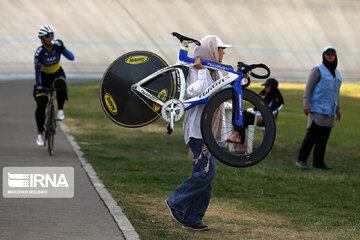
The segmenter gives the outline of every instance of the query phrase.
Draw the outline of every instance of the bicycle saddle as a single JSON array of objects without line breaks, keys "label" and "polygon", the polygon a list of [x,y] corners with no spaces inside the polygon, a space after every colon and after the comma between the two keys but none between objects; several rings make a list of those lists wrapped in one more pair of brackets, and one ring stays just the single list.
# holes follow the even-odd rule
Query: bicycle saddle
[{"label": "bicycle saddle", "polygon": [[198,40],[193,39],[182,35],[176,32],[173,32],[172,35],[176,37],[181,41],[179,42],[188,41],[190,43],[192,42],[196,44],[198,46],[202,45],[201,44]]}]

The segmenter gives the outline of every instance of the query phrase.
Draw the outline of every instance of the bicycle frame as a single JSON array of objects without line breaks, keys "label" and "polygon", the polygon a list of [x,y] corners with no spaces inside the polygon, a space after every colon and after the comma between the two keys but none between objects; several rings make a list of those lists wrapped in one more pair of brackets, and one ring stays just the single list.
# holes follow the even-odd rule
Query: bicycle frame
[{"label": "bicycle frame", "polygon": [[177,85],[180,94],[178,100],[182,102],[186,111],[197,105],[207,103],[208,99],[216,92],[220,90],[225,86],[233,83],[232,88],[236,91],[235,98],[236,103],[234,111],[235,115],[232,124],[239,127],[243,125],[242,116],[242,94],[241,81],[243,77],[243,73],[234,71],[233,66],[227,66],[209,61],[205,60],[201,60],[203,66],[209,69],[227,72],[228,74],[219,79],[211,85],[200,94],[190,99],[185,100],[185,77],[183,71],[178,67],[181,66],[191,67],[195,61],[195,58],[188,57],[188,41],[183,41],[180,49],[178,62],[175,64],[164,68],[157,71],[136,83],[131,86],[131,89],[141,94],[145,97],[161,107],[164,105],[164,102],[141,86],[145,83],[160,75],[170,71],[176,71]]}]

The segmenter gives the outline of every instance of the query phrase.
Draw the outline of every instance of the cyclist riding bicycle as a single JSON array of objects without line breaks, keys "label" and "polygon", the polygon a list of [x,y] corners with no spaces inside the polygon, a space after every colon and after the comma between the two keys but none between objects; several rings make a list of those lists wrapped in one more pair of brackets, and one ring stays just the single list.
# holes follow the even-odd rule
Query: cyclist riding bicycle
[{"label": "cyclist riding bicycle", "polygon": [[54,87],[58,88],[57,93],[57,101],[58,105],[57,120],[63,120],[64,118],[63,106],[68,97],[67,98],[66,78],[65,73],[60,64],[60,58],[62,54],[68,59],[72,61],[74,60],[74,56],[72,52],[65,48],[64,44],[60,39],[54,40],[54,30],[50,25],[45,25],[39,28],[38,35],[42,44],[36,51],[34,60],[35,70],[35,77],[36,83],[34,87],[34,97],[37,104],[35,115],[38,132],[36,139],[37,146],[44,146],[44,136],[43,136],[45,116],[45,111],[48,100],[48,91],[45,89]]}]

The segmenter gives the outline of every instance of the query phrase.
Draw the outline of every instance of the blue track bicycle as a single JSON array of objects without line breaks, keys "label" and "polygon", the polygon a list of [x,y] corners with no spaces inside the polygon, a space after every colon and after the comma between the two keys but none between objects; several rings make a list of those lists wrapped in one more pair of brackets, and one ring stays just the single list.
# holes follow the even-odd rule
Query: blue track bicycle
[{"label": "blue track bicycle", "polygon": [[[173,35],[181,41],[178,63],[168,66],[162,58],[152,52],[144,51],[135,51],[124,54],[113,62],[105,72],[100,85],[100,101],[103,109],[110,119],[121,126],[132,128],[140,127],[150,124],[161,116],[167,123],[167,132],[171,133],[174,129],[174,123],[182,118],[185,111],[199,104],[206,104],[203,111],[201,121],[201,130],[204,141],[209,151],[220,161],[227,165],[235,167],[248,167],[256,164],[263,160],[271,150],[275,139],[276,129],[273,115],[265,101],[253,91],[246,88],[250,83],[250,79],[244,79],[243,75],[247,73],[256,78],[264,79],[270,76],[270,70],[266,65],[262,64],[247,65],[239,61],[237,72],[231,66],[202,60],[203,67],[223,72],[223,77],[215,82],[199,95],[190,99],[185,99],[185,82],[189,67],[193,66],[195,59],[188,56],[188,47],[190,43],[200,45],[199,41],[174,32]],[[253,148],[251,152],[237,152],[230,148],[227,139],[235,133],[247,140],[247,130],[243,124],[243,112],[251,109],[256,109],[263,119],[263,130],[252,134],[253,138],[251,139]],[[214,128],[214,122],[222,122],[220,131]],[[252,128],[254,132],[257,128]],[[219,110],[221,114],[219,119]]]}]

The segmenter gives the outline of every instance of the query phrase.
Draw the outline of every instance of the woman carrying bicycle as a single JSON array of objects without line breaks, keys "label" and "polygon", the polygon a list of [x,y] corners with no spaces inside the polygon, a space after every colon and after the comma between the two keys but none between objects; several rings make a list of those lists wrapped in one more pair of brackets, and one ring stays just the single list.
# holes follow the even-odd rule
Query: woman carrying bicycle
[{"label": "woman carrying bicycle", "polygon": [[39,28],[38,35],[42,44],[36,51],[34,60],[35,70],[35,77],[36,83],[34,87],[34,95],[37,106],[35,114],[38,132],[36,139],[37,146],[44,146],[44,136],[43,136],[45,116],[45,111],[48,100],[48,93],[45,88],[51,88],[53,87],[58,88],[57,93],[58,110],[57,115],[57,120],[63,120],[64,118],[63,108],[65,100],[67,100],[66,79],[65,73],[60,64],[60,58],[62,54],[68,59],[72,61],[74,60],[74,56],[72,52],[66,49],[62,41],[58,39],[54,41],[54,30],[50,25],[45,25]]},{"label": "woman carrying bicycle", "polygon": [[[201,231],[209,228],[201,222],[208,207],[212,190],[211,184],[216,175],[216,159],[207,151],[202,138],[200,127],[201,115],[205,105],[199,105],[187,111],[185,117],[183,125],[185,142],[190,148],[194,155],[192,171],[192,175],[181,184],[170,196],[165,202],[173,219],[184,226],[182,227],[186,229]],[[193,67],[190,68],[186,83],[186,97],[190,98],[201,93],[214,82],[222,77],[221,71],[209,70],[202,65],[200,59],[202,59],[218,63],[222,62],[224,54],[224,48],[232,46],[223,44],[217,36],[210,35],[205,37],[201,41],[201,46],[196,47],[194,53],[196,60]]]}]

